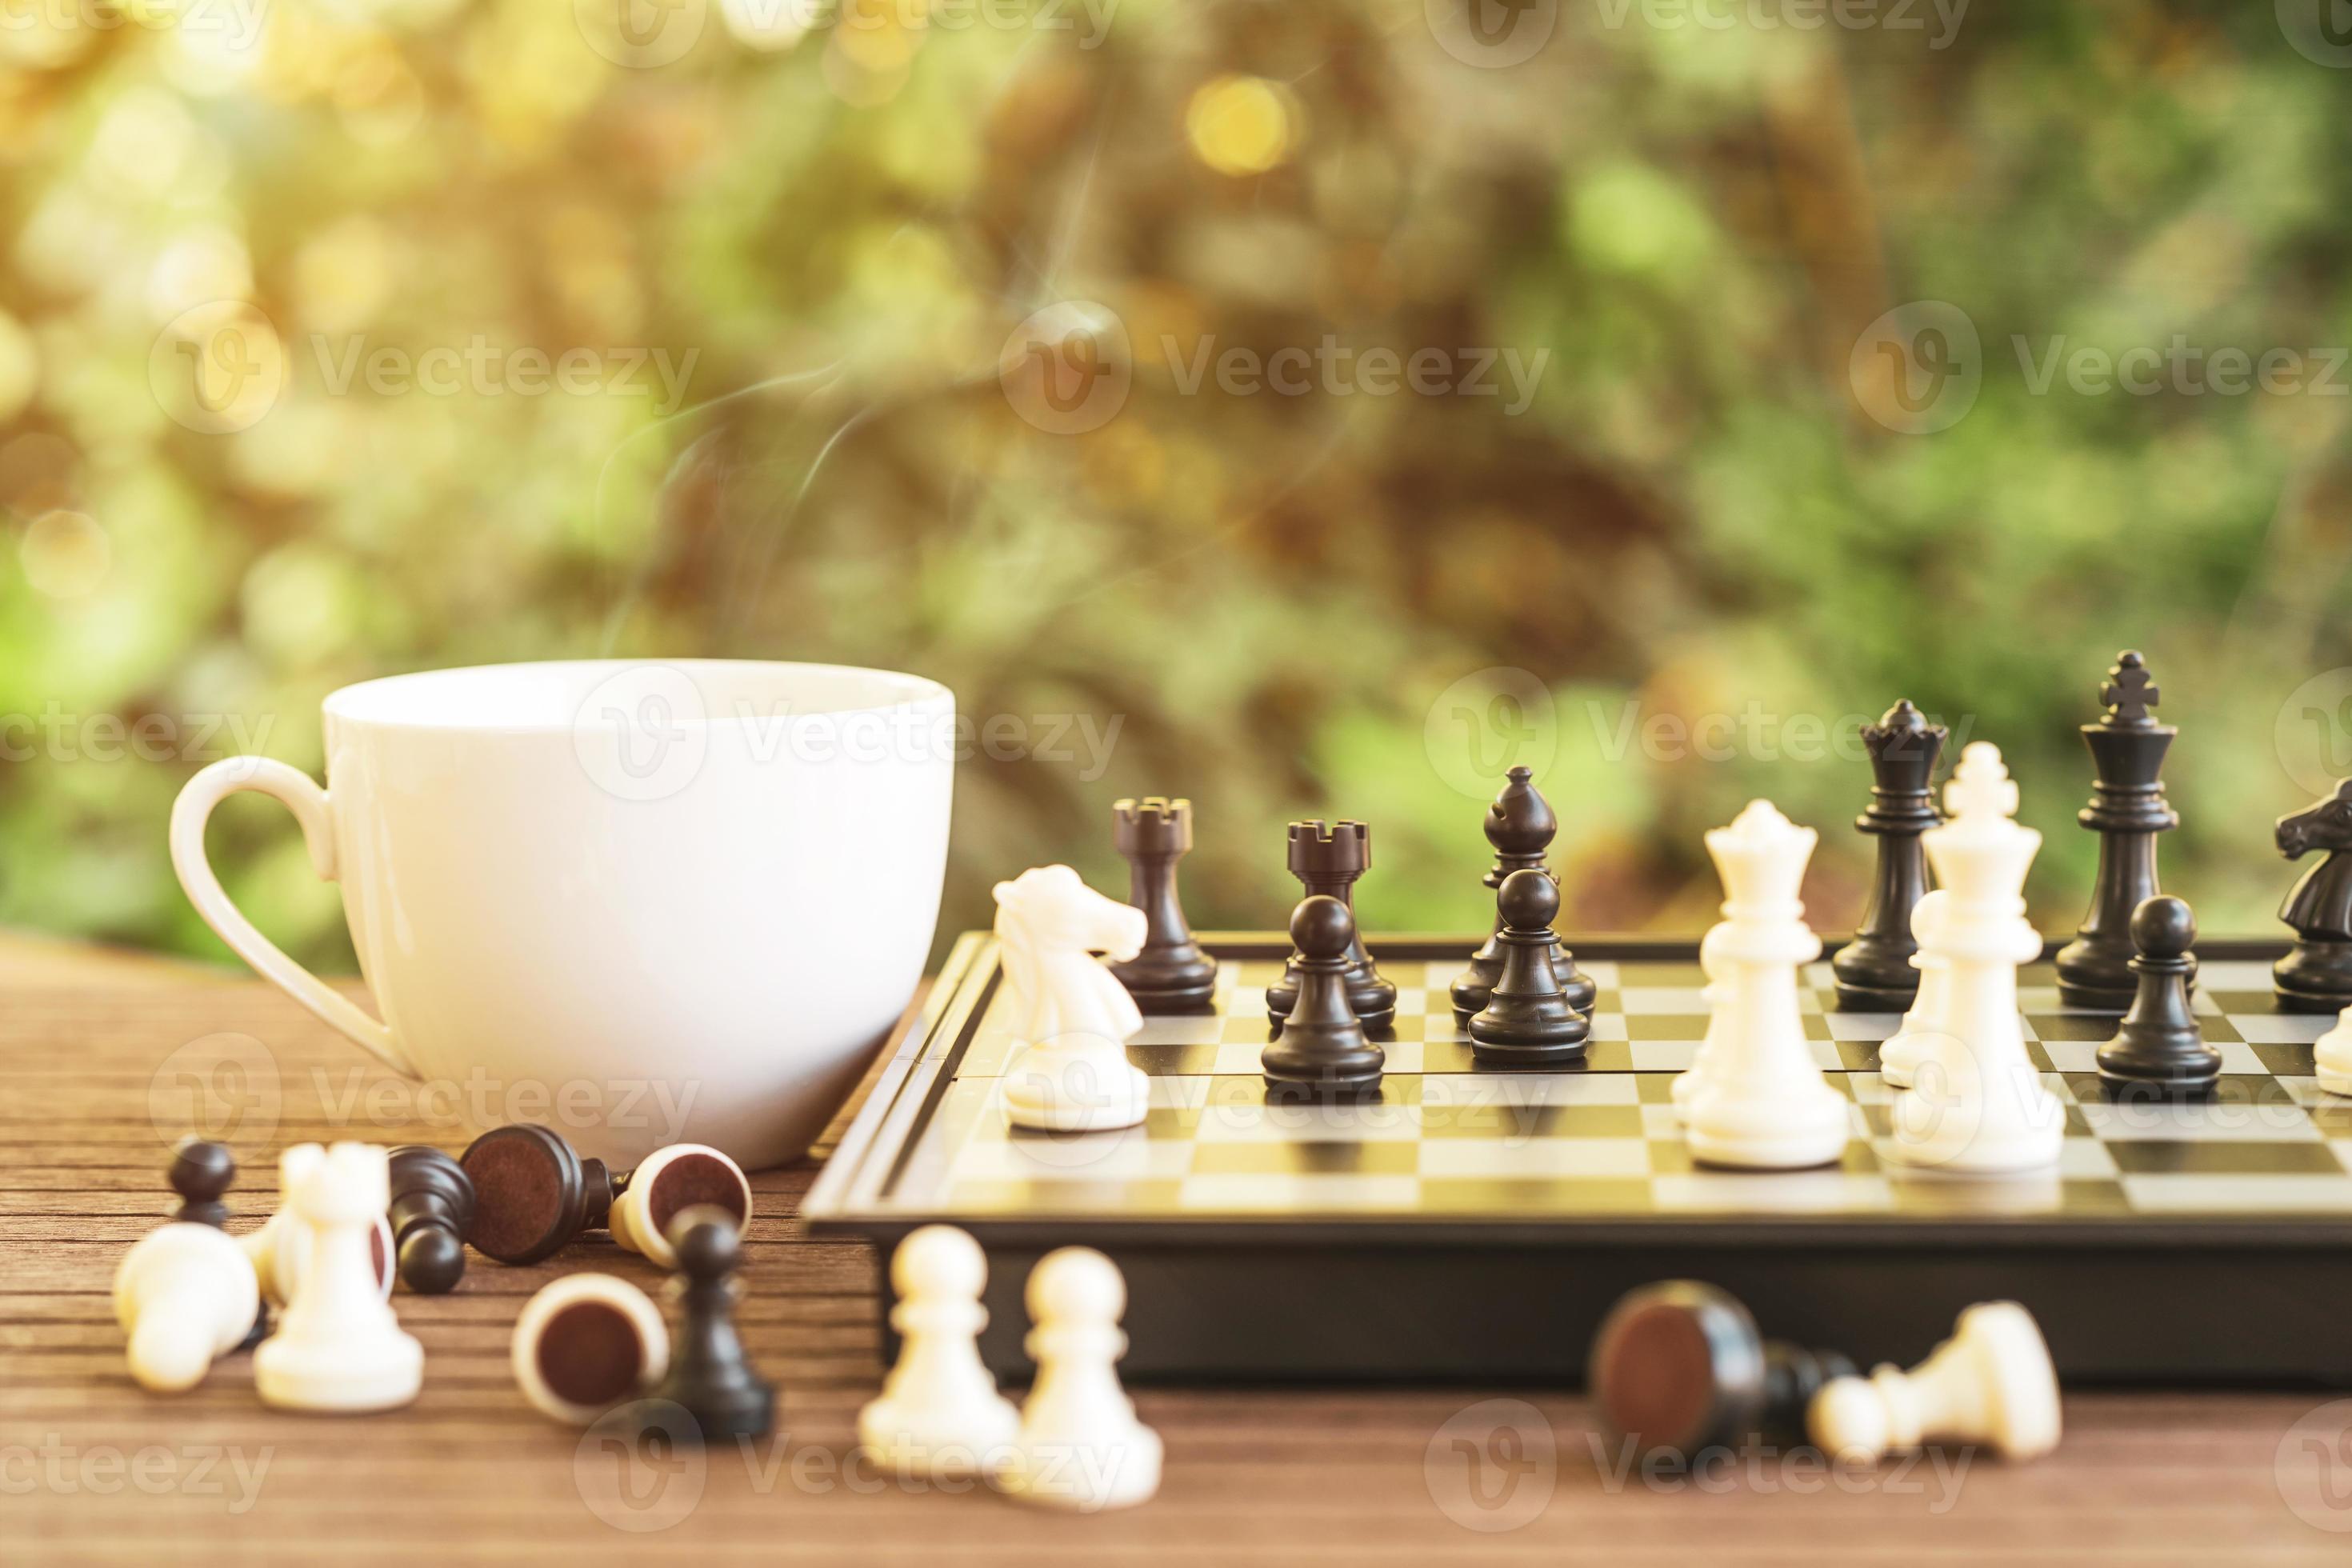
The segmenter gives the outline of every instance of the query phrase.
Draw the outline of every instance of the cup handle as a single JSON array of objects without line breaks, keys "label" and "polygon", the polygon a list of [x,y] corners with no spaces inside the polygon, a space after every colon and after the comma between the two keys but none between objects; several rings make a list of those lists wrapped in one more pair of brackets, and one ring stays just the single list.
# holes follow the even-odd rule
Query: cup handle
[{"label": "cup handle", "polygon": [[265,978],[276,984],[307,1009],[405,1078],[420,1079],[386,1026],[286,955],[233,904],[205,857],[205,832],[213,808],[230,794],[247,789],[271,796],[287,806],[301,826],[313,868],[323,880],[337,880],[338,868],[328,794],[303,773],[276,760],[243,755],[213,763],[190,779],[174,802],[169,830],[170,855],[179,881],[198,913],[226,943]]}]

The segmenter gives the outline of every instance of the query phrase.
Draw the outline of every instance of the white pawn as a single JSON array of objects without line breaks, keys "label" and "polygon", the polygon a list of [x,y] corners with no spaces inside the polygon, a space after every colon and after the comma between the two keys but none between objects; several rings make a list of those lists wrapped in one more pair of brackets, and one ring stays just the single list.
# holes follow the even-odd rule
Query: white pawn
[{"label": "white pawn", "polygon": [[1028,1501],[1087,1512],[1142,1503],[1157,1493],[1163,1447],[1157,1434],[1139,1421],[1118,1380],[1114,1364],[1126,1349],[1126,1337],[1117,1325],[1125,1304],[1125,1282],[1110,1259],[1087,1247],[1065,1247],[1040,1260],[1026,1284],[1026,1300],[1034,1326],[1024,1342],[1039,1372],[1022,1413],[1021,1431],[992,1479],[1000,1489]]},{"label": "white pawn", "polygon": [[1936,1439],[1990,1444],[2002,1458],[2022,1460],[2041,1457],[2055,1447],[2061,1433],[2061,1405],[2055,1372],[2042,1336],[2030,1313],[2016,1302],[2001,1301],[1971,1305],[1960,1314],[1954,1335],[1909,1373],[1881,1364],[1868,1376],[1834,1379],[1815,1395],[1807,1418],[1814,1445],[1839,1458],[1866,1460]]},{"label": "white pawn", "polygon": [[1768,801],[1752,801],[1730,826],[1708,831],[1706,843],[1726,889],[1726,929],[1717,955],[1724,978],[1716,984],[1705,1080],[1686,1103],[1686,1140],[1694,1158],[1706,1163],[1751,1169],[1796,1169],[1832,1163],[1847,1146],[1850,1121],[1848,1101],[1828,1084],[1811,1050],[1800,1006],[1798,968],[1820,955],[1822,942],[1804,923],[1799,889],[1818,834],[1791,823]]},{"label": "white pawn", "polygon": [[982,1472],[1013,1442],[1021,1422],[1014,1405],[1002,1394],[978,1354],[977,1337],[988,1320],[980,1300],[986,1278],[986,1258],[970,1234],[950,1226],[930,1225],[911,1232],[894,1252],[891,1273],[898,1299],[890,1321],[901,1337],[901,1351],[879,1396],[863,1406],[858,1422],[858,1441],[877,1462],[906,1478],[950,1479]]},{"label": "white pawn", "polygon": [[1719,922],[1706,932],[1700,942],[1698,959],[1706,984],[1701,994],[1709,1010],[1703,1038],[1695,1051],[1691,1067],[1670,1081],[1672,1105],[1677,1119],[1686,1118],[1689,1105],[1706,1083],[1714,1046],[1725,1028],[1726,1013],[1717,1005],[1724,1000],[1722,947],[1730,931],[1729,922]]},{"label": "white pawn", "polygon": [[280,1156],[280,1182],[285,1205],[310,1234],[301,1278],[274,1334],[255,1353],[256,1387],[265,1403],[280,1407],[327,1412],[362,1412],[394,1407],[413,1401],[421,1387],[423,1351],[417,1341],[402,1331],[379,1283],[370,1254],[374,1223],[382,1220],[389,1202],[388,1154],[383,1147],[340,1142],[330,1149],[315,1144],[294,1145]]},{"label": "white pawn", "polygon": [[992,889],[998,910],[993,929],[1008,988],[1008,1009],[1018,1048],[1003,1071],[1005,1101],[1013,1124],[1040,1131],[1083,1131],[1119,1129],[1141,1123],[1149,1108],[1149,1079],[1127,1059],[1123,1043],[1142,1028],[1141,1012],[1108,964],[1135,958],[1149,933],[1144,912],[1089,889],[1071,868],[1057,865],[1033,869]]},{"label": "white pawn", "polygon": [[2331,1094],[2352,1097],[2352,1006],[2347,1006],[2339,1016],[2336,1023],[2315,1043],[2314,1055],[2318,1087]]},{"label": "white pawn", "polygon": [[112,1288],[117,1320],[129,1334],[128,1362],[135,1379],[151,1391],[176,1394],[202,1381],[214,1360],[237,1346],[251,1329],[260,1308],[256,1273],[236,1242],[215,1226],[176,1221],[161,1226],[133,1245],[118,1268]]},{"label": "white pawn", "polygon": [[1950,896],[1946,889],[1925,892],[1914,907],[1909,926],[1917,949],[1911,962],[1921,973],[1914,1003],[1904,1016],[1897,1032],[1879,1047],[1880,1075],[1885,1082],[1895,1088],[1910,1088],[1922,1062],[1937,1056],[1939,1046],[1950,1043],[1944,1031],[1950,967],[1933,946]]}]

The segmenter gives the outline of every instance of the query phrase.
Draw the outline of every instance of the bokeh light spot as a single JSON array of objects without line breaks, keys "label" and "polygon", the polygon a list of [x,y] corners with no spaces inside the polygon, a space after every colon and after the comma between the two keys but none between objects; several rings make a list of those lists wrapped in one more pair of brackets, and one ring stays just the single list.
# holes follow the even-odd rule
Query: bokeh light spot
[{"label": "bokeh light spot", "polygon": [[1265,173],[1284,162],[1297,144],[1300,110],[1286,88],[1263,78],[1232,75],[1215,78],[1194,91],[1185,112],[1186,135],[1194,152],[1208,167],[1235,176]]}]

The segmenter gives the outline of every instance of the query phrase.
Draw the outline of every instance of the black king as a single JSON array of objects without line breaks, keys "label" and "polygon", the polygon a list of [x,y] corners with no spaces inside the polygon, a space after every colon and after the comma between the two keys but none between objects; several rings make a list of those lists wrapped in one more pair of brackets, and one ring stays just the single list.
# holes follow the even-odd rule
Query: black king
[{"label": "black king", "polygon": [[1910,925],[1912,911],[1927,888],[1928,872],[1920,836],[1941,820],[1933,802],[1930,783],[1948,734],[1906,699],[1860,732],[1874,770],[1871,804],[1854,824],[1858,831],[1879,837],[1875,879],[1856,936],[1835,953],[1832,964],[1839,1005],[1845,1010],[1901,1013],[1915,1000],[1919,973],[1909,962],[1916,948]]},{"label": "black king", "polygon": [[2098,866],[2091,903],[2074,940],[2060,950],[2055,959],[2061,1002],[2067,1007],[2120,1014],[2131,1005],[2137,984],[2128,964],[2137,952],[2128,927],[2137,905],[2158,893],[2157,835],[2177,826],[2179,818],[2168,804],[2158,774],[2178,729],[2157,721],[2152,712],[2160,696],[2139,652],[2121,652],[2100,695],[2106,710],[2098,721],[2081,726],[2097,773],[2091,801],[2077,816],[2080,825],[2101,835]]}]

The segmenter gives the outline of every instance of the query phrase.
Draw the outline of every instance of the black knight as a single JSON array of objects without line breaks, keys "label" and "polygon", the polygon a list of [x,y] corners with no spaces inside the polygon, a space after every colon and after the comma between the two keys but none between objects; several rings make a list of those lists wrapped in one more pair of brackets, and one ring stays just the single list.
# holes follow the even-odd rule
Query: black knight
[{"label": "black knight", "polygon": [[2336,1012],[2352,1003],[2352,779],[2347,779],[2328,796],[2277,820],[2273,833],[2278,850],[2294,861],[2314,849],[2328,850],[2327,858],[2303,874],[2285,900],[2279,917],[2297,933],[2294,948],[2273,968],[2277,1002],[2283,1011],[2304,1013]]}]

